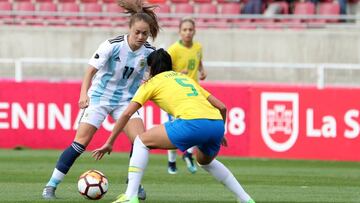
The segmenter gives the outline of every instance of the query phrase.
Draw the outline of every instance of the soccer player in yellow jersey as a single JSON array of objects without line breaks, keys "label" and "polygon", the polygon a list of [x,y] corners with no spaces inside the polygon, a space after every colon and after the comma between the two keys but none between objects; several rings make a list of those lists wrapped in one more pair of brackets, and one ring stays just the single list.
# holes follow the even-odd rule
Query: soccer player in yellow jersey
[{"label": "soccer player in yellow jersey", "polygon": [[[203,66],[202,61],[202,45],[198,42],[193,40],[196,31],[195,28],[195,21],[191,18],[185,18],[180,21],[179,26],[179,33],[181,39],[172,44],[168,49],[168,53],[170,54],[172,61],[172,70],[186,74],[194,80],[198,82],[199,79],[202,80],[206,79],[207,75]],[[197,75],[199,71],[200,75]]]},{"label": "soccer player in yellow jersey", "polygon": [[[183,18],[179,24],[179,34],[181,39],[173,44],[168,48],[168,53],[170,54],[172,61],[172,70],[183,73],[190,77],[195,81],[198,82],[199,79],[204,80],[207,76],[202,63],[202,47],[200,43],[193,40],[196,31],[195,28],[195,21],[191,18]],[[192,155],[195,147],[191,147],[187,149],[183,155],[183,158],[186,163],[188,169],[191,173],[195,173],[197,170],[196,166],[193,161]],[[168,150],[168,174],[177,174],[176,159],[176,150]],[[169,120],[173,120],[173,117],[169,115]]]},{"label": "soccer player in yellow jersey", "polygon": [[194,81],[186,75],[171,70],[171,59],[168,53],[162,48],[151,53],[146,61],[150,67],[150,79],[141,85],[134,97],[126,109],[117,121],[110,136],[102,147],[93,151],[93,157],[98,160],[102,158],[106,153],[111,153],[113,145],[117,137],[133,114],[147,101],[151,100],[161,108],[175,117],[175,121],[169,121],[164,124],[156,126],[137,136],[134,141],[133,155],[130,160],[128,174],[129,181],[125,194],[121,194],[114,203],[139,203],[137,195],[139,186],[148,162],[150,149],[179,149],[183,151],[193,146],[197,146],[198,150],[196,159],[200,167],[207,171],[232,192],[233,192],[239,202],[251,203],[255,203],[242,187],[231,172],[222,163],[215,159],[220,149],[221,145],[227,146],[226,140],[224,136],[224,122],[226,119],[226,108],[224,104],[200,86]]}]

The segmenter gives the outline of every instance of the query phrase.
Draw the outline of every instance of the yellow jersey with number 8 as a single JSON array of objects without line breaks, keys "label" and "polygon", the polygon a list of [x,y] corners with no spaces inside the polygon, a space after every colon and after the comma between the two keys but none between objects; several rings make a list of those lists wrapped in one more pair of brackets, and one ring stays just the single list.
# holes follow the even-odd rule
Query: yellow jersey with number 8
[{"label": "yellow jersey with number 8", "polygon": [[169,47],[168,52],[170,54],[172,61],[173,65],[172,70],[176,71],[177,72],[181,72],[182,70],[186,70],[188,71],[187,75],[197,82],[198,82],[198,75],[200,62],[202,58],[202,47],[200,43],[198,42],[194,42],[192,46],[189,48],[184,46],[181,42],[182,41],[177,41]]},{"label": "yellow jersey with number 8", "polygon": [[166,71],[155,76],[140,86],[135,95],[132,101],[144,105],[145,101],[151,100],[162,109],[176,118],[187,119],[208,119],[223,120],[219,110],[210,104],[210,103],[207,99],[211,94],[205,90],[192,79],[185,75],[184,74],[172,71]]}]

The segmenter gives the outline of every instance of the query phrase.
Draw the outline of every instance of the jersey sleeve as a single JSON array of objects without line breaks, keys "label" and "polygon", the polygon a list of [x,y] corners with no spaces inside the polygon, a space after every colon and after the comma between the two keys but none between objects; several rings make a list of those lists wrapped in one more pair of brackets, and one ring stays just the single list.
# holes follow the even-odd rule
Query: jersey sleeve
[{"label": "jersey sleeve", "polygon": [[88,64],[96,68],[96,69],[100,69],[104,67],[109,58],[110,58],[113,47],[112,46],[107,39],[106,41],[101,44],[100,45],[93,55],[91,59],[89,60]]},{"label": "jersey sleeve", "polygon": [[147,82],[146,82],[140,86],[135,94],[135,95],[132,100],[134,102],[136,102],[142,105],[142,106],[144,105],[146,101],[150,100],[153,95],[154,90],[154,86],[153,86]]},{"label": "jersey sleeve", "polygon": [[208,91],[201,87],[199,84],[195,83],[196,87],[200,92],[206,99],[211,95]]}]

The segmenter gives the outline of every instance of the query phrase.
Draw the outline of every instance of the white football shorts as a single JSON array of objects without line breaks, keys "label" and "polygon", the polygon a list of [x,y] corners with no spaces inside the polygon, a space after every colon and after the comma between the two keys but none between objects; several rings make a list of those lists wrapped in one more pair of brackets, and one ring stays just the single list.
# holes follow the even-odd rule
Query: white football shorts
[{"label": "white football shorts", "polygon": [[[121,105],[116,107],[101,105],[90,105],[85,109],[84,110],[79,122],[87,123],[92,125],[99,129],[101,125],[107,116],[110,115],[115,121],[118,120],[121,115],[126,108],[127,104],[125,105]],[[140,114],[140,111],[138,111],[134,113],[130,119],[136,118],[140,118],[144,117]]]}]

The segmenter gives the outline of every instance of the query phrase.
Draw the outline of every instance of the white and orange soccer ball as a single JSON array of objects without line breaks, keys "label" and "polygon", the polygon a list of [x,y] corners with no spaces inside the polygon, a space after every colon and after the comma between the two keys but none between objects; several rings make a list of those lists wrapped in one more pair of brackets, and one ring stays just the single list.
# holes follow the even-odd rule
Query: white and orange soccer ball
[{"label": "white and orange soccer ball", "polygon": [[88,199],[95,200],[101,199],[106,193],[108,190],[108,180],[105,175],[101,172],[97,170],[90,170],[85,172],[79,177],[78,184],[78,190],[81,195]]}]

